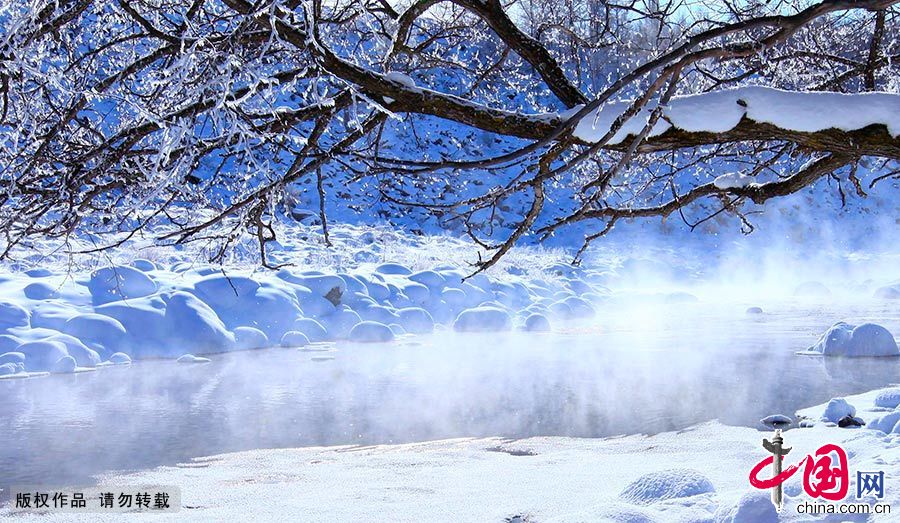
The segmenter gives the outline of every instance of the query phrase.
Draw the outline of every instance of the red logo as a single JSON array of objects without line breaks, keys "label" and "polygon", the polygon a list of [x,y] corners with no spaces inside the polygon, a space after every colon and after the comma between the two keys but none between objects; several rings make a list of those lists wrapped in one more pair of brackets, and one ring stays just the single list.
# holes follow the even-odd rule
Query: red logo
[{"label": "red logo", "polygon": [[[849,478],[847,454],[840,446],[833,444],[827,444],[818,448],[815,453],[806,456],[798,462],[783,469],[780,465],[786,452],[778,453],[774,452],[754,466],[749,475],[750,484],[759,489],[778,489],[780,495],[780,487],[782,483],[791,477],[803,466],[804,470],[803,483],[804,491],[813,498],[821,498],[831,501],[840,501],[846,496],[849,488]],[[779,471],[768,479],[760,479],[759,475],[768,465],[773,465],[775,458],[779,460],[778,466],[773,466],[773,471]],[[837,458],[835,463],[833,457]]]}]

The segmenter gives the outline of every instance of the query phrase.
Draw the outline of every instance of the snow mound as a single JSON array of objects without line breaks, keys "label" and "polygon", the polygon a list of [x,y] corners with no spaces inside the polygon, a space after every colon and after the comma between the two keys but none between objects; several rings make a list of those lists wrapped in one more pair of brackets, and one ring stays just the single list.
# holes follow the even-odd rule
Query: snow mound
[{"label": "snow mound", "polygon": [[72,336],[65,334],[56,334],[41,341],[59,342],[63,344],[66,348],[68,355],[74,358],[80,367],[95,367],[102,361],[98,353],[84,345],[80,340]]},{"label": "snow mound", "polygon": [[754,490],[746,493],[731,507],[723,507],[719,509],[715,515],[715,523],[778,523],[778,515],[767,491]]},{"label": "snow mound", "polygon": [[900,411],[895,411],[872,419],[867,425],[868,429],[879,430],[885,433],[900,433]]},{"label": "snow mound", "polygon": [[779,428],[784,426],[791,425],[794,421],[789,417],[784,415],[778,414],[774,414],[766,417],[760,420],[760,423],[769,427]]},{"label": "snow mound", "polygon": [[842,398],[835,398],[829,401],[822,415],[821,421],[836,423],[846,416],[854,417],[856,414],[856,408],[852,405]]},{"label": "snow mound", "polygon": [[820,354],[824,356],[865,357],[877,357],[896,356],[900,355],[900,351],[891,333],[881,326],[870,323],[854,326],[840,321],[827,330],[813,346],[802,353],[809,354]]},{"label": "snow mound", "polygon": [[461,332],[492,332],[507,331],[511,329],[512,322],[508,313],[504,310],[494,307],[487,306],[483,307],[477,307],[464,310],[457,317],[453,326],[454,330]]},{"label": "snow mound", "polygon": [[668,499],[689,497],[716,491],[709,479],[696,470],[688,469],[669,469],[645,474],[630,484],[621,492],[620,497],[633,503],[644,505]]},{"label": "snow mound", "polygon": [[280,343],[281,347],[303,347],[309,344],[310,341],[304,333],[296,331],[289,331],[282,336]]},{"label": "snow mound", "polygon": [[113,364],[120,365],[130,364],[132,361],[129,355],[121,352],[116,352],[110,356],[108,361]]},{"label": "snow mound", "polygon": [[199,357],[192,354],[185,354],[177,358],[176,363],[208,363],[211,361],[209,358]]},{"label": "snow mound", "polygon": [[885,299],[900,299],[900,284],[895,284],[878,288],[874,293],[874,298]]},{"label": "snow mound", "polygon": [[50,370],[55,373],[71,373],[75,372],[78,366],[76,361],[73,357],[69,356],[63,356],[54,363]]},{"label": "snow mound", "polygon": [[124,299],[144,297],[157,292],[157,284],[143,272],[130,266],[110,266],[98,270],[93,273],[88,283],[88,289],[95,305],[99,305]]},{"label": "snow mound", "polygon": [[373,321],[362,321],[351,329],[348,339],[355,342],[385,342],[392,341],[395,337],[394,333],[389,326]]},{"label": "snow mound", "polygon": [[258,329],[251,327],[236,327],[233,332],[235,340],[235,347],[242,350],[250,349],[263,348],[269,346],[269,341],[266,335]]},{"label": "snow mound", "polygon": [[58,341],[36,341],[32,342],[27,342],[17,347],[16,351],[25,355],[25,366],[28,371],[44,371],[51,370],[57,361],[62,358],[69,356],[65,344]]},{"label": "snow mound", "polygon": [[406,332],[417,334],[424,334],[431,333],[434,329],[434,321],[430,313],[424,309],[415,307],[399,309],[398,313],[400,320],[400,324]]},{"label": "snow mound", "polygon": [[137,259],[132,261],[131,265],[135,268],[141,271],[146,272],[157,270],[157,266],[151,261],[144,259]]},{"label": "snow mound", "polygon": [[193,295],[182,291],[177,291],[168,298],[165,315],[165,321],[169,333],[167,337],[168,344],[185,347],[204,353],[226,352],[232,349],[235,343],[234,335],[230,332],[212,309],[202,301]]},{"label": "snow mound", "polygon": [[403,265],[395,263],[384,263],[375,268],[375,272],[380,274],[387,275],[410,275],[413,273],[410,269]]},{"label": "snow mound", "polygon": [[127,333],[123,325],[117,320],[108,316],[92,313],[77,315],[67,320],[60,331],[77,338],[86,345],[100,352],[112,352],[123,345],[122,342]]},{"label": "snow mound", "polygon": [[745,312],[746,314],[755,315],[763,314],[764,310],[760,307],[753,306],[755,307],[751,307],[747,308]]},{"label": "snow mound", "polygon": [[408,278],[409,280],[433,288],[442,288],[446,283],[446,278],[437,272],[428,270],[429,271],[423,271],[412,274]]},{"label": "snow mound", "polygon": [[0,329],[6,329],[18,327],[27,327],[30,323],[30,313],[22,307],[14,303],[8,302],[0,302]]},{"label": "snow mound", "polygon": [[551,330],[551,325],[549,319],[542,314],[534,313],[527,317],[524,323],[524,330],[530,332],[547,332]]},{"label": "snow mound", "polygon": [[874,400],[874,404],[879,407],[894,409],[900,405],[900,388],[893,388],[880,391],[876,396]]},{"label": "snow mound", "polygon": [[23,290],[25,296],[30,299],[37,300],[42,300],[58,298],[59,294],[56,288],[44,282],[37,282],[27,285]]},{"label": "snow mound", "polygon": [[301,318],[294,321],[291,331],[303,332],[310,342],[321,342],[330,339],[329,333],[321,323],[311,318]]}]

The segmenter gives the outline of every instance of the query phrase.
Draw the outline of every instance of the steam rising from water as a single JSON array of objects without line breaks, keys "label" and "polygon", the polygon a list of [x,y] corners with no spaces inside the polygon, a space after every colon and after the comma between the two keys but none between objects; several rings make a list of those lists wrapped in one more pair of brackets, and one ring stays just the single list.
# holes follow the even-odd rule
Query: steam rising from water
[{"label": "steam rising from water", "polygon": [[89,476],[105,470],[139,468],[184,461],[192,457],[255,448],[390,443],[473,436],[599,436],[673,430],[715,418],[731,424],[755,425],[757,419],[776,412],[792,415],[794,409],[896,381],[900,362],[869,361],[837,362],[793,355],[837,319],[879,321],[897,334],[900,321],[890,306],[798,306],[768,302],[765,316],[744,315],[745,304],[669,304],[644,301],[609,303],[594,320],[553,334],[458,335],[444,332],[387,345],[338,344],[326,352],[275,349],[219,355],[208,365],[181,365],[167,361],[145,361],[128,368],[111,368],[92,373],[0,382],[0,442],[0,468],[7,483],[42,484],[88,481]]}]

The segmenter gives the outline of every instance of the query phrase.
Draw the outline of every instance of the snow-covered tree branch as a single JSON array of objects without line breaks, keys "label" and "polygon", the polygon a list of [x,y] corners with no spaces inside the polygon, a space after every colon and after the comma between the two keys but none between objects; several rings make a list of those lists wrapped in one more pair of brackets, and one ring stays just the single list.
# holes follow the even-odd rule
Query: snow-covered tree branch
[{"label": "snow-covered tree branch", "polygon": [[[409,4],[346,0],[325,4],[317,0],[199,0],[31,1],[0,7],[0,224],[7,256],[21,243],[42,235],[64,237],[81,228],[97,233],[98,249],[134,234],[152,234],[161,242],[209,241],[218,260],[245,234],[258,239],[264,264],[266,243],[276,239],[272,224],[286,214],[292,184],[316,178],[321,224],[326,225],[327,197],[348,198],[347,187],[360,187],[394,214],[420,209],[475,238],[490,254],[479,268],[487,268],[525,235],[547,236],[573,223],[589,221],[594,228],[585,245],[609,232],[617,221],[689,211],[699,217],[726,211],[748,225],[745,209],[804,189],[833,174],[866,194],[858,176],[863,169],[878,181],[897,176],[900,159],[900,2],[884,0],[720,2],[663,8],[656,2],[586,2],[569,11],[525,0],[418,0]],[[568,195],[565,203],[547,193],[552,189]]]}]

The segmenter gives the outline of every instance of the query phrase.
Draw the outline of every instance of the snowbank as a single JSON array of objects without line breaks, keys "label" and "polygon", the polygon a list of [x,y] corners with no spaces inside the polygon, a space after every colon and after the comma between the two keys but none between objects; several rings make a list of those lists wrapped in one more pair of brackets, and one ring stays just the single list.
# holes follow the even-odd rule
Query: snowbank
[{"label": "snowbank", "polygon": [[[502,438],[468,438],[397,445],[350,446],[255,450],[196,459],[184,464],[133,473],[100,476],[97,483],[122,487],[145,485],[181,485],[182,505],[191,507],[175,514],[133,514],[131,520],[163,522],[183,520],[186,510],[192,519],[208,521],[246,520],[263,521],[277,517],[288,520],[360,522],[378,521],[415,522],[427,521],[482,522],[488,521],[621,522],[709,521],[719,523],[762,523],[778,521],[767,491],[754,490],[748,483],[748,471],[766,455],[760,440],[771,433],[708,422],[679,432],[600,439],[540,437],[517,440]],[[897,442],[874,430],[846,430],[822,426],[785,431],[786,444],[793,448],[788,460],[811,453],[825,443],[839,443],[850,455],[851,474],[856,470],[884,470],[887,478],[900,477]],[[808,516],[796,513],[798,505],[811,499],[801,492],[802,474],[797,474],[785,483],[785,505],[780,521],[808,521]],[[898,506],[900,491],[887,486],[883,502]],[[95,521],[116,521],[122,518],[116,514],[91,514]],[[53,521],[77,521],[78,514],[57,513]],[[16,515],[24,521],[43,521],[41,514]],[[851,485],[848,501],[857,502]],[[0,509],[1,519],[10,509]]]}]

